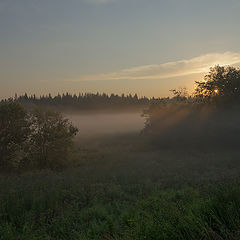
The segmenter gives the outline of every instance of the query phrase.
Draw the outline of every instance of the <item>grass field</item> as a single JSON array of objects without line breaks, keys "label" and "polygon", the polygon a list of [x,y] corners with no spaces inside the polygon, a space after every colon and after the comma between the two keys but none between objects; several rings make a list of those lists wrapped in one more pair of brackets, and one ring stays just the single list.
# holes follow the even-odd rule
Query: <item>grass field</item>
[{"label": "grass field", "polygon": [[202,151],[165,148],[159,149],[149,148],[142,136],[134,134],[129,135],[109,136],[87,139],[78,139],[73,157],[74,167],[58,172],[47,171],[26,173],[19,175],[1,175],[0,182],[0,239],[19,240],[55,240],[70,239],[74,240],[95,239],[119,240],[162,239],[240,239],[240,187],[238,178],[240,170],[238,149],[211,150],[207,149]]}]

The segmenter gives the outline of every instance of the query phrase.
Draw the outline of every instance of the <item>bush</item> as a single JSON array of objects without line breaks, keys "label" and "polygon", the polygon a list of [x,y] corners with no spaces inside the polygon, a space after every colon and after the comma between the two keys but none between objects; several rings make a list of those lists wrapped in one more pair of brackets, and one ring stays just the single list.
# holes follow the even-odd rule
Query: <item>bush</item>
[{"label": "bush", "polygon": [[186,89],[172,90],[174,97],[170,99],[164,99],[153,104],[144,113],[147,118],[143,132],[148,134],[154,137],[153,141],[156,145],[171,147],[178,146],[187,148],[192,147],[233,147],[238,147],[238,140],[240,132],[239,122],[240,120],[240,110],[239,106],[240,98],[240,68],[216,66],[211,68],[208,74],[204,77],[204,81],[196,82],[195,96],[187,98]]},{"label": "bush", "polygon": [[153,137],[153,145],[175,148],[176,147],[180,147],[184,149],[191,147],[202,148],[200,147],[213,148],[229,147],[238,148],[238,140],[240,132],[239,122],[240,120],[240,107],[224,108],[217,108],[213,106],[205,104],[201,105],[188,104],[184,105],[180,104],[171,104],[167,106],[159,105],[158,107],[150,108],[146,114],[148,118],[145,124],[144,133],[149,136]]},{"label": "bush", "polygon": [[63,166],[67,162],[70,150],[73,143],[73,137],[77,134],[77,129],[70,123],[68,119],[64,119],[60,113],[37,109],[31,112],[27,112],[21,105],[15,102],[6,102],[0,104],[0,167],[3,169],[16,169],[34,167],[55,169]]},{"label": "bush", "polygon": [[17,168],[21,163],[27,157],[26,148],[27,147],[26,142],[28,141],[28,137],[30,133],[29,123],[27,113],[21,105],[15,102],[11,102],[7,103],[2,103],[0,106],[0,165],[1,168]]},{"label": "bush", "polygon": [[72,141],[73,137],[77,132],[77,128],[73,127],[73,125],[66,119],[64,119],[60,113],[51,111],[45,111],[38,109],[33,111],[31,117],[31,153],[33,157],[37,162],[38,168],[51,168],[51,169],[60,167],[64,165],[68,159],[69,151],[72,145]]}]

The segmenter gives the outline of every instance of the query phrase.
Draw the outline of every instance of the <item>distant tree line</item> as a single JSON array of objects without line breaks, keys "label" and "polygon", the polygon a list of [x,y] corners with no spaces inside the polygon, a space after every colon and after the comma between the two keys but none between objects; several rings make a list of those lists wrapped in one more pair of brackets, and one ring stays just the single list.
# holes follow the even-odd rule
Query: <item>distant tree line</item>
[{"label": "distant tree line", "polygon": [[117,95],[119,94],[93,93],[81,93],[77,94],[65,93],[54,96],[49,94],[38,97],[35,94],[31,95],[26,94],[18,96],[17,94],[12,98],[1,100],[1,102],[16,101],[28,107],[34,105],[40,106],[65,107],[82,110],[94,109],[111,108],[111,107],[118,108],[145,106],[153,104],[170,104],[178,102],[179,103],[220,103],[234,102],[235,103],[240,102],[240,69],[238,68],[228,66],[226,67],[217,65],[217,66],[210,68],[209,73],[205,76],[203,81],[196,81],[196,87],[194,93],[190,96],[187,92],[187,88],[181,88],[170,90],[173,94],[173,97],[161,98],[156,98],[140,97],[136,94],[126,94]]},{"label": "distant tree line", "polygon": [[32,105],[56,107],[69,108],[81,110],[97,109],[112,108],[112,107],[117,108],[123,108],[145,106],[156,100],[155,98],[140,97],[136,94],[132,95],[130,94],[126,95],[122,94],[123,95],[111,94],[110,95],[103,93],[89,93],[69,94],[71,93],[58,94],[57,96],[53,96],[50,94],[38,97],[35,95],[30,95],[26,94],[18,96],[16,94],[14,98],[3,100],[1,102],[11,101],[15,101],[20,103],[28,107]]}]

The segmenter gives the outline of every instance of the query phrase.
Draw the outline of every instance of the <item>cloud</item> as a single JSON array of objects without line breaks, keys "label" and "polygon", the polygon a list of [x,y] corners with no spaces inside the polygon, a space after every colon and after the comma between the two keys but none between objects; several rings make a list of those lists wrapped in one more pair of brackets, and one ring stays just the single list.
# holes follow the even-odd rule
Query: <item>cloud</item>
[{"label": "cloud", "polygon": [[191,59],[165,63],[161,64],[148,65],[124,69],[118,72],[114,72],[103,74],[90,75],[80,76],[79,78],[70,80],[68,81],[89,81],[112,80],[138,80],[163,79],[175,77],[185,76],[193,74],[205,73],[208,72],[209,68],[215,65],[223,65],[221,66],[229,65],[233,65],[240,64],[240,53],[226,52],[224,53],[212,53],[196,57]]}]

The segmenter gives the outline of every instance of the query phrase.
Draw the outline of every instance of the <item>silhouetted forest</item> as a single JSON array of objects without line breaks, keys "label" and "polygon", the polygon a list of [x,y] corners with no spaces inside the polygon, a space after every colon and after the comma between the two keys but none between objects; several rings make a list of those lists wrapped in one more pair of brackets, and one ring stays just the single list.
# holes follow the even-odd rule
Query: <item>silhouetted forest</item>
[{"label": "silhouetted forest", "polygon": [[129,94],[128,95],[122,94],[123,95],[111,94],[109,95],[105,93],[83,93],[75,94],[65,93],[61,95],[59,93],[57,96],[53,96],[50,94],[38,97],[34,94],[35,95],[30,95],[26,94],[18,96],[17,97],[17,93],[14,98],[2,100],[2,102],[11,101],[16,101],[22,104],[26,107],[37,106],[45,106],[43,107],[50,106],[48,107],[66,108],[74,110],[91,110],[111,108],[117,109],[126,108],[136,108],[140,107],[147,106],[151,103],[158,100],[154,98],[140,97],[139,98],[137,94],[133,95]]}]

